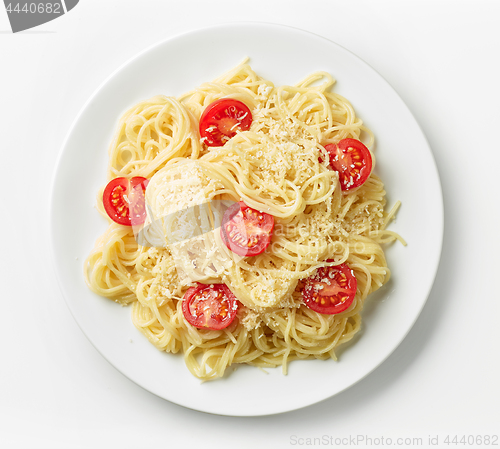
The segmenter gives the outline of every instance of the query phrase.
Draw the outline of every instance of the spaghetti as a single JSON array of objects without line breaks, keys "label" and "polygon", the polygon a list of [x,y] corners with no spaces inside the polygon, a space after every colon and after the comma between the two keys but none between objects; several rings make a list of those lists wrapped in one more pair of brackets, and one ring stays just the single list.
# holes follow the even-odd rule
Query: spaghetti
[{"label": "spaghetti", "polygon": [[[245,61],[217,79],[177,98],[158,96],[135,105],[122,116],[109,151],[109,178],[138,176],[150,179],[146,192],[150,219],[202,202],[221,200],[242,201],[250,207],[274,216],[275,226],[271,243],[266,251],[253,257],[230,258],[214,232],[211,244],[220,251],[219,257],[198,247],[197,254],[210,261],[210,270],[204,272],[203,283],[225,283],[241,303],[234,323],[222,330],[199,329],[187,323],[182,310],[182,298],[195,279],[193,273],[180,271],[177,250],[200,243],[185,240],[178,248],[157,242],[151,246],[138,244],[132,229],[112,222],[87,259],[85,273],[88,286],[96,293],[124,305],[132,304],[132,322],[158,349],[172,353],[182,352],[190,372],[202,380],[211,380],[223,376],[229,365],[247,364],[263,367],[281,366],[286,375],[288,362],[297,359],[336,359],[335,350],[360,330],[362,309],[366,297],[388,281],[390,273],[381,245],[402,238],[385,228],[398,210],[399,202],[387,214],[384,185],[373,172],[363,185],[350,191],[341,191],[338,173],[329,167],[325,146],[343,139],[367,137],[368,148],[374,144],[373,134],[362,123],[347,100],[329,90],[335,82],[329,73],[316,72],[294,86],[277,86],[258,76]],[[321,314],[305,306],[301,294],[304,281],[320,268],[345,263],[349,266],[357,279],[357,292],[348,310],[334,315]],[[238,133],[222,146],[207,148],[198,132],[198,123],[205,108],[222,97],[240,100],[252,111],[253,121],[250,129]]]}]

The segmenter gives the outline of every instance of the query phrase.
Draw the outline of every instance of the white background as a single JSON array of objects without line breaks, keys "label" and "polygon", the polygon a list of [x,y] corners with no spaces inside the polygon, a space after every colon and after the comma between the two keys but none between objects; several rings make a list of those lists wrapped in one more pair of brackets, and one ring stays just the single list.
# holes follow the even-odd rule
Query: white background
[{"label": "white background", "polygon": [[[465,447],[441,444],[447,435],[499,435],[500,363],[499,225],[500,111],[500,1],[354,1],[314,0],[305,1],[167,0],[83,0],[67,15],[29,31],[12,35],[5,11],[0,7],[0,162],[2,182],[0,231],[2,238],[0,264],[1,297],[0,336],[0,447],[18,448],[142,448],[153,444],[157,447],[260,447],[284,448],[305,445],[308,438],[363,436],[374,438],[422,438],[426,447],[429,435],[440,437],[440,447]],[[429,141],[440,172],[445,204],[445,232],[442,258],[434,287],[422,314],[406,339],[382,366],[364,380],[335,397],[308,408],[280,415],[257,418],[235,418],[210,415],[188,410],[151,395],[117,372],[89,343],[70,314],[57,287],[48,254],[48,207],[50,183],[60,148],[69,127],[87,98],[111,72],[139,51],[170,36],[211,25],[242,20],[274,22],[313,31],[349,49],[374,67],[397,91],[414,114]]]}]

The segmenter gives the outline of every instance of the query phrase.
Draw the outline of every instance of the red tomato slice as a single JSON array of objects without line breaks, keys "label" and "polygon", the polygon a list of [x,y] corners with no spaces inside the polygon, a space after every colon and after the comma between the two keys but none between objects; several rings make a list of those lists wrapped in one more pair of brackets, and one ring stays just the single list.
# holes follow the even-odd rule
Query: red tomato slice
[{"label": "red tomato slice", "polygon": [[324,147],[329,154],[330,163],[330,167],[339,173],[339,179],[342,191],[353,189],[362,185],[368,178],[372,169],[372,158],[370,152],[366,146],[358,140],[349,138],[342,140],[336,144],[329,144]]},{"label": "red tomato slice", "polygon": [[222,146],[239,131],[245,131],[250,128],[252,121],[252,115],[250,110],[245,104],[240,101],[232,99],[220,99],[210,104],[204,111],[200,119],[199,128],[201,137],[205,144],[210,147],[215,146]]},{"label": "red tomato slice", "polygon": [[337,314],[346,310],[352,304],[357,288],[357,281],[351,269],[345,263],[340,265],[328,267],[322,267],[317,270],[316,274],[308,278],[302,291],[303,300],[306,306],[315,311],[322,314]]},{"label": "red tomato slice", "polygon": [[103,195],[103,205],[109,217],[118,224],[129,226],[143,224],[146,218],[145,197],[145,191],[148,183],[148,179],[141,177],[134,177],[130,179],[119,177],[110,181],[104,190]]},{"label": "red tomato slice", "polygon": [[242,256],[254,256],[262,253],[269,246],[274,225],[274,218],[272,215],[258,211],[248,206],[242,202],[234,204],[227,209],[222,219],[221,234],[222,240],[229,249],[235,253]]},{"label": "red tomato slice", "polygon": [[189,288],[186,292],[183,298],[182,308],[184,316],[189,323],[198,328],[208,328],[214,330],[218,330],[223,329],[229,326],[235,318],[238,309],[239,303],[234,295],[225,284],[212,284],[210,285],[198,283],[197,286]]}]

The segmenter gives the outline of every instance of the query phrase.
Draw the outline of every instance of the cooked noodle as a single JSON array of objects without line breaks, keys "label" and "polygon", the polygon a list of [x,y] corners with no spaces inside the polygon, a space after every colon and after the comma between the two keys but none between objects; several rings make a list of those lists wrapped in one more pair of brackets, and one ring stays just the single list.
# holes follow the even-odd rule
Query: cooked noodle
[{"label": "cooked noodle", "polygon": [[[374,137],[357,116],[347,100],[330,90],[335,81],[327,72],[314,73],[295,86],[275,86],[257,75],[245,61],[219,78],[177,98],[158,96],[135,105],[122,116],[109,151],[109,178],[138,176],[152,178],[147,190],[147,198],[158,207],[159,190],[169,187],[178,196],[173,184],[194,179],[201,196],[208,201],[224,198],[239,201],[275,217],[275,229],[270,248],[258,256],[237,259],[214,274],[207,282],[224,282],[242,303],[237,318],[228,328],[221,330],[197,329],[185,320],[182,310],[182,297],[191,284],[180,276],[171,247],[144,247],[137,243],[132,229],[111,222],[107,231],[97,242],[86,263],[85,275],[89,286],[94,292],[124,305],[132,303],[132,318],[135,325],[158,349],[173,353],[182,352],[190,372],[205,381],[221,377],[229,365],[243,363],[264,367],[282,366],[286,375],[288,361],[309,358],[336,359],[335,348],[351,339],[360,330],[362,309],[366,297],[388,281],[390,274],[381,244],[402,238],[385,229],[399,208],[399,201],[388,214],[384,212],[385,192],[382,181],[373,173],[361,187],[347,192],[341,192],[337,173],[329,168],[324,145],[348,138],[364,140],[369,148],[374,145]],[[336,315],[322,315],[306,307],[301,300],[301,280],[311,276],[318,267],[343,263],[347,263],[357,278],[358,290],[350,309]],[[205,107],[223,96],[243,101],[252,110],[253,122],[249,131],[240,132],[222,147],[205,148],[198,132],[199,119]]]}]

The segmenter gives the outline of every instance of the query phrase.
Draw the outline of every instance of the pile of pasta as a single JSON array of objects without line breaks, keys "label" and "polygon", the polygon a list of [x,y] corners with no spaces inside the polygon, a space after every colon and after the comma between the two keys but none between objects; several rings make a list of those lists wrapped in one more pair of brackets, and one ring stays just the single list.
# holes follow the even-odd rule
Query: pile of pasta
[{"label": "pile of pasta", "polygon": [[[336,349],[360,331],[362,306],[368,295],[382,286],[390,277],[382,245],[402,238],[385,228],[396,213],[398,203],[387,214],[384,184],[373,172],[360,188],[342,192],[337,173],[329,167],[324,146],[346,138],[363,139],[369,148],[374,145],[373,135],[356,115],[350,102],[330,90],[335,81],[329,73],[316,72],[294,86],[277,86],[258,76],[245,61],[212,82],[206,83],[178,98],[157,96],[132,107],[121,118],[109,151],[109,178],[138,176],[164,180],[186,163],[195,164],[198,177],[202,196],[208,201],[226,198],[272,215],[276,221],[271,244],[265,252],[253,257],[243,257],[226,266],[211,282],[225,283],[241,303],[235,321],[223,330],[197,329],[185,320],[182,310],[182,297],[193,283],[180,275],[169,245],[139,245],[132,229],[110,221],[109,228],[98,240],[86,263],[85,274],[88,285],[96,293],[124,305],[132,304],[132,322],[158,349],[171,353],[182,353],[192,374],[205,381],[223,377],[229,365],[247,364],[263,367],[281,366],[286,375],[288,362],[297,359],[336,359]],[[342,313],[331,315],[317,313],[304,305],[301,294],[304,281],[320,267],[331,265],[331,261],[347,264],[355,273],[358,288],[352,305]],[[226,97],[243,101],[252,111],[253,121],[249,130],[238,133],[223,146],[207,148],[200,137],[198,126],[201,114],[210,103]],[[102,190],[97,204],[102,212]]]}]

